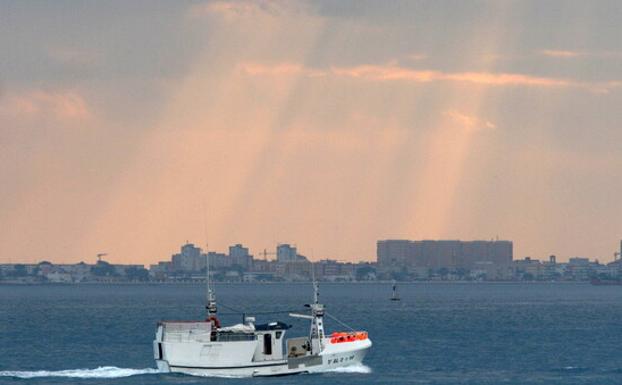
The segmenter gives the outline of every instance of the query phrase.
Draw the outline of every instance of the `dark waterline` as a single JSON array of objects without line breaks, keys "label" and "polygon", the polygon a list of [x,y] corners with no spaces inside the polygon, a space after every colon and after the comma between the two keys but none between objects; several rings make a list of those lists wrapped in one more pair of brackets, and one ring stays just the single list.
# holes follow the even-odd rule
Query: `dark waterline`
[{"label": "dark waterline", "polygon": [[[202,319],[204,288],[199,285],[118,285],[34,286],[4,285],[0,289],[0,384],[236,384],[240,383],[389,384],[395,383],[436,384],[622,384],[622,358],[618,350],[622,345],[622,287],[593,286],[582,284],[465,284],[417,283],[399,286],[401,302],[390,302],[391,286],[386,284],[322,284],[320,297],[333,315],[356,328],[367,329],[374,344],[366,360],[370,373],[361,368],[352,373],[330,373],[266,379],[229,379],[153,374],[144,369],[154,368],[151,345],[156,322],[161,319]],[[218,299],[224,305],[249,311],[299,311],[310,298],[310,284],[218,285]],[[259,321],[280,319],[292,324],[289,336],[307,333],[307,323],[280,315],[257,317]],[[48,377],[18,378],[9,375],[114,376],[135,373],[130,377],[108,378]],[[223,315],[225,323],[240,322],[241,315]],[[62,373],[57,371],[72,369],[95,369],[100,367],[114,368]],[[328,331],[344,328],[327,319]],[[41,369],[50,373],[31,373]],[[230,312],[222,306],[220,312]]]}]

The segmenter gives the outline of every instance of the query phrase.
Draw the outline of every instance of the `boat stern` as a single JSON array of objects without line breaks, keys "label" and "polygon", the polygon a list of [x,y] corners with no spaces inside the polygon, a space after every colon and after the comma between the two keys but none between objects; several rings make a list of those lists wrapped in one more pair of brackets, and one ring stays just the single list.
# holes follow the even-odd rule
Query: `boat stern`
[{"label": "boat stern", "polygon": [[164,359],[163,348],[163,339],[164,327],[162,323],[158,323],[158,325],[156,329],[155,338],[153,342],[153,348],[154,358],[156,362],[157,367],[159,371],[165,373],[170,372],[170,368],[167,361]]}]

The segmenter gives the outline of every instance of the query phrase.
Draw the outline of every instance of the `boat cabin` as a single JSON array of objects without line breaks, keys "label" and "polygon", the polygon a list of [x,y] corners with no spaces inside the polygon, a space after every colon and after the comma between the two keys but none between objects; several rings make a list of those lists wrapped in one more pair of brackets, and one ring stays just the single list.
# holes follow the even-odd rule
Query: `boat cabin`
[{"label": "boat cabin", "polygon": [[284,339],[286,332],[291,326],[279,321],[256,325],[255,328],[255,334],[258,342],[253,359],[256,361],[279,360],[284,358],[283,351]]},{"label": "boat cabin", "polygon": [[[251,362],[256,362],[285,360],[284,348],[286,331],[292,326],[279,321],[256,325],[251,322],[244,324],[239,324],[227,327],[217,328],[210,322],[194,321],[190,322],[176,321],[161,321],[158,326],[156,340],[157,346],[154,346],[155,358],[160,359],[167,355],[166,351],[171,352],[177,350],[183,346],[189,347],[188,343],[200,343],[200,349],[198,357],[208,357],[219,360],[224,359],[228,351],[233,350]],[[305,343],[309,338],[304,338]],[[301,352],[305,351],[300,348]]]}]

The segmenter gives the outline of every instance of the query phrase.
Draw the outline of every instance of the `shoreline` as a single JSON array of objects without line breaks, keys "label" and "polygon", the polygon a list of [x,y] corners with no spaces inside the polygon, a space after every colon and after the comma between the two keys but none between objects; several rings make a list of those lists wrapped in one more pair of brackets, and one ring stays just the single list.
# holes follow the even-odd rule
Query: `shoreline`
[{"label": "shoreline", "polygon": [[[399,281],[395,283],[400,286],[409,285],[470,285],[581,285],[598,286],[593,284],[589,281],[439,281],[429,280],[427,281]],[[97,286],[164,286],[168,285],[191,286],[204,286],[206,282],[103,282],[80,282],[66,283],[44,282],[4,282],[0,281],[0,286],[79,286],[84,285]],[[303,281],[290,282],[284,281],[282,282],[214,282],[218,285],[240,286],[249,285],[311,285],[311,281]],[[394,281],[362,281],[340,282],[320,281],[319,284],[324,285],[392,285]],[[601,285],[604,286],[616,286],[614,285]]]}]

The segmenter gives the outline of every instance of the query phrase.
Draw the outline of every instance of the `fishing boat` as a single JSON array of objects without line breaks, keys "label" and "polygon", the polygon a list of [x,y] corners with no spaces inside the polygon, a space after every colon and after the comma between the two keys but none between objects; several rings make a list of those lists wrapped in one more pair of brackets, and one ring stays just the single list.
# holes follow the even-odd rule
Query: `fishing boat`
[{"label": "fishing boat", "polygon": [[207,318],[201,321],[162,321],[158,323],[153,344],[154,355],[159,371],[212,376],[270,376],[320,372],[333,369],[361,364],[372,343],[366,331],[350,331],[325,334],[324,324],[325,306],[319,302],[319,291],[317,282],[313,282],[313,302],[305,305],[309,310],[309,314],[289,313],[291,317],[306,319],[310,321],[310,331],[308,335],[294,338],[285,339],[286,332],[291,327],[284,322],[276,321],[257,325],[253,316],[244,316],[243,323],[229,326],[221,326],[217,313],[217,306],[215,292],[211,286],[208,271],[207,288]]},{"label": "fishing boat", "polygon": [[397,286],[395,281],[394,280],[392,287],[392,295],[390,299],[392,301],[400,301],[400,298],[398,293],[397,292]]}]

